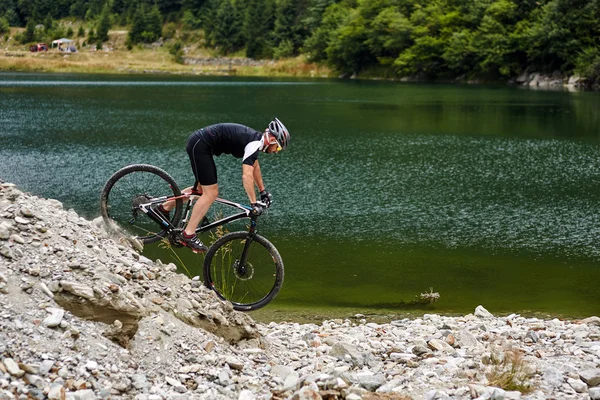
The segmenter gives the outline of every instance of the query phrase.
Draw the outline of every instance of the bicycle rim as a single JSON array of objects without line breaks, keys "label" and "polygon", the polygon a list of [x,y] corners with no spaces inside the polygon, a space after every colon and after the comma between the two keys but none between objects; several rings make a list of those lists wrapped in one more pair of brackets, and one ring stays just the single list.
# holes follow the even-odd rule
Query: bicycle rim
[{"label": "bicycle rim", "polygon": [[[103,191],[101,201],[101,212],[104,219],[111,229],[121,235],[135,238],[145,243],[151,243],[161,239],[167,234],[163,227],[138,208],[141,203],[146,204],[159,197],[166,196],[177,196],[181,194],[179,188],[171,177],[164,171],[156,167],[148,165],[132,165],[117,171],[108,181]],[[183,201],[179,199],[176,203],[175,209],[171,210],[170,218],[172,225],[177,225],[181,217]]]},{"label": "bicycle rim", "polygon": [[220,298],[231,302],[236,310],[248,311],[260,308],[269,303],[278,294],[283,282],[283,263],[281,257],[275,247],[268,240],[256,234],[249,246],[245,265],[241,264],[242,253],[245,246],[248,234],[247,232],[235,232],[226,235],[215,242],[209,250],[205,259],[204,268],[205,284],[216,292]]}]

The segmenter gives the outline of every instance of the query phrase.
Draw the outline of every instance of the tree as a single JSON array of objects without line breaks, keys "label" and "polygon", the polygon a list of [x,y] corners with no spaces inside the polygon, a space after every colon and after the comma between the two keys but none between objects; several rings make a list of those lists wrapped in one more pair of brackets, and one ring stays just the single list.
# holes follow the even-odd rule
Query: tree
[{"label": "tree", "polygon": [[54,22],[52,16],[49,14],[48,13],[45,19],[44,18],[44,23],[43,23],[45,31],[48,32],[52,30]]},{"label": "tree", "polygon": [[412,30],[412,25],[408,19],[394,7],[386,7],[379,12],[373,17],[367,18],[368,23],[367,38],[365,43],[373,54],[383,64],[391,64],[398,55],[412,44],[411,34]]},{"label": "tree", "polygon": [[348,6],[341,4],[333,4],[326,9],[321,24],[304,43],[304,50],[308,55],[310,60],[313,61],[318,62],[327,60],[328,55],[326,51],[333,34],[348,16],[350,12],[350,8]]},{"label": "tree", "polygon": [[9,32],[10,30],[10,26],[8,20],[4,17],[0,17],[0,34],[4,34]]},{"label": "tree", "polygon": [[109,40],[108,35],[109,30],[111,25],[110,20],[109,9],[108,5],[105,5],[99,19],[96,30],[96,37],[99,43],[102,43]]},{"label": "tree", "polygon": [[161,13],[158,6],[154,5],[146,18],[145,36],[147,42],[153,42],[157,40],[161,37],[162,33],[162,25],[163,21]]},{"label": "tree", "polygon": [[339,71],[346,73],[358,73],[367,67],[376,63],[376,59],[369,50],[366,44],[367,36],[367,32],[364,20],[357,10],[351,9],[347,17],[343,22],[336,30],[332,32],[332,36],[326,49],[329,64]]},{"label": "tree", "polygon": [[35,22],[32,18],[28,20],[25,31],[24,32],[21,41],[23,44],[33,42],[35,39],[35,27],[36,23]]},{"label": "tree", "polygon": [[258,59],[269,57],[272,53],[269,33],[272,29],[273,19],[272,13],[273,7],[273,2],[269,0],[249,0],[246,5],[245,15],[242,30],[244,39],[246,46],[246,57]]},{"label": "tree", "polygon": [[143,36],[142,36],[145,29],[145,10],[143,5],[139,5],[134,13],[131,27],[129,31],[127,40],[129,45],[136,44],[142,41]]},{"label": "tree", "polygon": [[241,34],[242,27],[238,13],[230,0],[223,0],[217,10],[213,28],[210,34],[210,38],[213,44],[219,48],[222,54],[227,54],[237,50],[243,46],[243,38]]}]

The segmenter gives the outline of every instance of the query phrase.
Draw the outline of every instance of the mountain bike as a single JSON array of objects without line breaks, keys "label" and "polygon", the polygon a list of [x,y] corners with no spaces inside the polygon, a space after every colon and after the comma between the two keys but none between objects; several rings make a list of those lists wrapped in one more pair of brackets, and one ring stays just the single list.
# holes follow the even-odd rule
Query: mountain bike
[{"label": "mountain bike", "polygon": [[[284,268],[282,259],[278,251],[272,243],[257,233],[257,221],[259,217],[252,207],[217,197],[216,202],[234,210],[236,213],[210,222],[206,221],[196,230],[196,234],[222,230],[218,228],[228,223],[245,218],[249,219],[248,230],[223,234],[211,245],[206,253],[203,265],[204,285],[215,291],[219,298],[230,301],[236,310],[249,311],[263,307],[275,298],[282,286],[284,277]],[[177,238],[189,219],[194,202],[201,194],[197,192],[182,193],[173,178],[165,171],[155,166],[144,164],[133,164],[120,169],[111,176],[101,192],[100,208],[103,219],[110,230],[128,238],[136,239],[145,244],[149,244],[162,240],[168,240],[172,246],[181,247]],[[174,202],[175,206],[168,216],[163,215],[154,209],[167,201]]]}]

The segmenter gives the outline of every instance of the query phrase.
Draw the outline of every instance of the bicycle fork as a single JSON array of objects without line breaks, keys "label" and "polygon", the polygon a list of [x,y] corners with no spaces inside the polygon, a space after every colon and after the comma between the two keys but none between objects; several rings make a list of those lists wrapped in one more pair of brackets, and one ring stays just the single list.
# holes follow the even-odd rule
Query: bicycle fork
[{"label": "bicycle fork", "polygon": [[252,217],[251,220],[250,228],[243,248],[238,267],[239,268],[238,273],[242,276],[246,273],[246,264],[250,247],[251,244],[256,234],[256,217]]}]

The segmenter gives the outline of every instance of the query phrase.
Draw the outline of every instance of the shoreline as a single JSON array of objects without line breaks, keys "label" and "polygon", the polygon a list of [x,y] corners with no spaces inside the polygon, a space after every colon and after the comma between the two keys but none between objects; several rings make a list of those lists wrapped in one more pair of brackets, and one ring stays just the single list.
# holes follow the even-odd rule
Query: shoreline
[{"label": "shoreline", "polygon": [[465,316],[427,314],[375,324],[360,315],[353,319],[329,319],[316,323],[277,322],[257,323],[249,314],[233,311],[230,303],[222,302],[197,279],[176,273],[177,266],[145,258],[122,241],[116,241],[103,228],[101,220],[87,221],[55,200],[39,198],[20,191],[15,185],[0,181],[0,398],[103,399],[165,400],[170,399],[235,399],[239,400],[276,399],[416,400],[455,399],[600,399],[600,318],[593,316],[577,320],[527,318],[519,315],[494,316],[481,306]]},{"label": "shoreline", "polygon": [[124,75],[220,76],[229,76],[275,78],[322,78],[348,80],[382,81],[412,83],[436,83],[478,85],[496,85],[554,91],[558,90],[569,91],[599,91],[600,86],[587,86],[586,79],[578,76],[559,76],[534,72],[526,72],[517,77],[506,80],[491,81],[479,79],[458,78],[453,80],[424,80],[417,77],[404,77],[390,78],[366,75],[337,75],[326,67],[307,62],[300,56],[292,59],[272,60],[256,60],[240,57],[184,57],[185,63],[180,65],[172,60],[172,56],[163,50],[113,51],[100,51],[66,54],[53,52],[36,54],[22,51],[6,51],[0,55],[0,72],[33,73],[115,74]]}]

